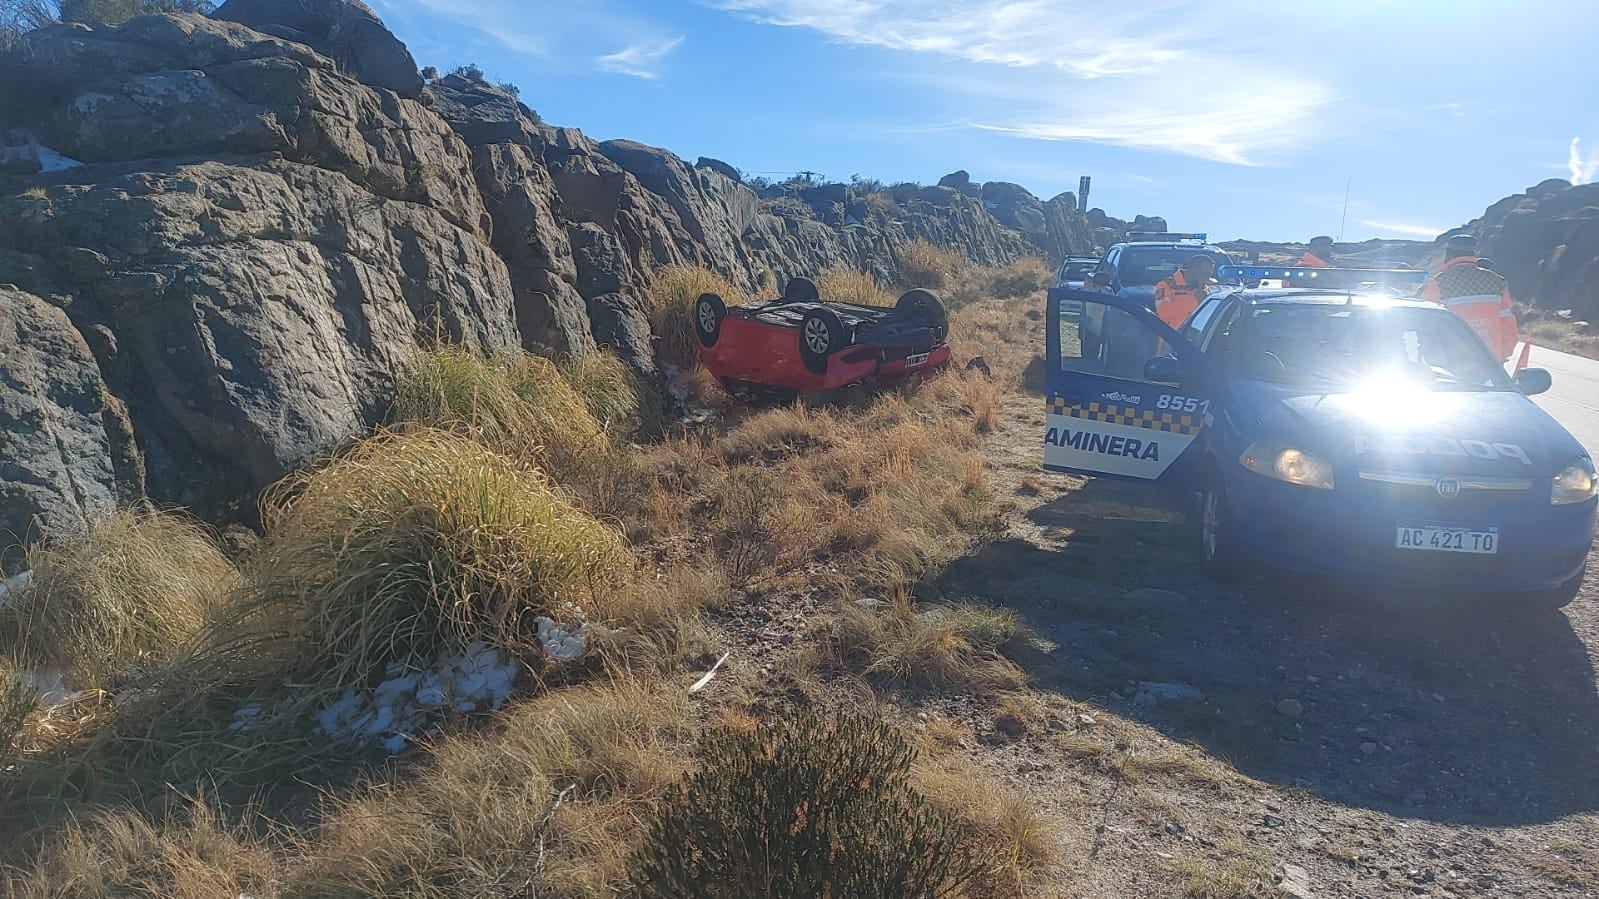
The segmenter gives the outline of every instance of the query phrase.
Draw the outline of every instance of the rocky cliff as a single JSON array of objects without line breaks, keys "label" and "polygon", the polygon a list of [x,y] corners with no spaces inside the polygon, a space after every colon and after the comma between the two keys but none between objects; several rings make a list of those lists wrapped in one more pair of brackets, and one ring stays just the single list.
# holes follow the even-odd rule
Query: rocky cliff
[{"label": "rocky cliff", "polygon": [[0,82],[28,87],[0,98],[0,345],[0,544],[68,528],[143,495],[213,514],[383,417],[395,377],[421,343],[442,337],[478,349],[581,353],[607,343],[643,373],[655,367],[642,297],[656,268],[677,262],[706,265],[747,288],[842,264],[894,278],[897,249],[915,237],[958,248],[977,265],[1085,251],[1123,222],[1080,215],[1070,193],[1043,203],[1016,185],[956,183],[863,195],[844,185],[814,185],[763,198],[714,159],[691,166],[666,151],[626,141],[595,142],[574,129],[547,126],[515,97],[460,75],[424,83],[410,55],[365,6],[351,0],[230,0],[212,16],[142,16],[115,28],[61,25],[33,32],[0,61]]},{"label": "rocky cliff", "polygon": [[1525,192],[1507,197],[1489,207],[1482,216],[1440,238],[1433,258],[1442,258],[1442,243],[1450,235],[1464,231],[1478,236],[1480,253],[1493,258],[1496,268],[1506,276],[1515,297],[1549,310],[1571,309],[1575,318],[1593,320],[1599,317],[1599,184],[1572,186],[1569,182],[1557,179],[1540,183]]}]

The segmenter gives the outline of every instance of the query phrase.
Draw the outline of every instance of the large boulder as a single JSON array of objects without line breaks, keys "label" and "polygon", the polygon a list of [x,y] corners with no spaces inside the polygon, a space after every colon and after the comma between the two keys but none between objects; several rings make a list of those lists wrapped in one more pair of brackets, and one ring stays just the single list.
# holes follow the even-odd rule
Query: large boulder
[{"label": "large boulder", "polygon": [[360,0],[227,0],[214,14],[215,18],[239,23],[264,34],[279,36],[308,45],[334,61],[344,73],[367,85],[391,90],[403,97],[415,98],[421,95],[424,84],[411,53],[383,24],[369,7]]},{"label": "large boulder", "polygon": [[[1481,217],[1458,230],[1478,236],[1480,254],[1494,258],[1496,268],[1506,276],[1514,296],[1548,309],[1572,309],[1578,319],[1592,320],[1599,316],[1599,184],[1575,185],[1553,178],[1491,205]],[[1441,262],[1444,236],[1440,238],[1429,262]]]},{"label": "large boulder", "polygon": [[[63,310],[12,285],[0,285],[0,568],[13,563],[8,549],[21,541],[71,532],[114,510],[120,496],[141,490],[139,458],[128,440],[129,430],[125,408],[108,393],[92,351]],[[121,458],[125,466],[121,485],[113,460]]]}]

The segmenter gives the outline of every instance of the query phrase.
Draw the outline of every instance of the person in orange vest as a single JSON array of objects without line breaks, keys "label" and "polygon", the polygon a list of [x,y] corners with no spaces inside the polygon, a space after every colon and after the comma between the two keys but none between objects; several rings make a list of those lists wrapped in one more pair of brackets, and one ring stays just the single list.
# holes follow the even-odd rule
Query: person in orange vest
[{"label": "person in orange vest", "polygon": [[1468,234],[1457,234],[1446,240],[1444,265],[1418,290],[1418,297],[1443,305],[1466,321],[1501,359],[1509,360],[1520,340],[1507,281],[1502,275],[1480,264],[1475,237]]},{"label": "person in orange vest", "polygon": [[1327,236],[1318,236],[1311,240],[1306,251],[1295,264],[1300,267],[1335,267],[1333,252],[1334,243],[1332,238]]},{"label": "person in orange vest", "polygon": [[1215,262],[1211,256],[1204,254],[1195,254],[1186,263],[1156,285],[1154,294],[1155,312],[1161,320],[1176,330],[1196,308],[1210,287],[1218,282],[1214,280]]}]

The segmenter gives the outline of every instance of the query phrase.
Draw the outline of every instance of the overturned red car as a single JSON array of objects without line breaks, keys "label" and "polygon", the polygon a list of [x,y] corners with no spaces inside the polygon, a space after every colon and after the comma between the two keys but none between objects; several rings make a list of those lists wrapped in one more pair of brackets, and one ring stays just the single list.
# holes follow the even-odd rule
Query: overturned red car
[{"label": "overturned red car", "polygon": [[780,299],[757,305],[728,307],[720,296],[710,292],[697,298],[693,315],[703,365],[733,397],[751,402],[782,399],[800,391],[824,391],[864,384],[893,384],[934,371],[948,362],[951,353],[946,343],[948,324],[946,309],[934,292],[919,288],[905,292],[892,309],[821,300],[816,285],[807,278],[790,279]]}]

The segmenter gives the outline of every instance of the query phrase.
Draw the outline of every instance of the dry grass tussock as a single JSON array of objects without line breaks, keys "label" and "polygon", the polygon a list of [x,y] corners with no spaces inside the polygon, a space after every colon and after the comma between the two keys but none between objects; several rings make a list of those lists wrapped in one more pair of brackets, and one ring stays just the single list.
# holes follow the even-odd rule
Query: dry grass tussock
[{"label": "dry grass tussock", "polygon": [[79,534],[36,545],[28,554],[27,565],[34,571],[33,585],[7,597],[0,607],[0,654],[10,655],[21,668],[60,670],[74,676],[81,687],[97,686],[141,667],[166,663],[201,628],[239,579],[205,527],[183,515],[147,509],[122,511],[98,521]]},{"label": "dry grass tussock", "polygon": [[897,299],[880,285],[871,273],[840,267],[833,267],[822,273],[817,282],[820,294],[824,299],[868,306],[892,307]]},{"label": "dry grass tussock", "polygon": [[432,899],[495,895],[609,896],[625,875],[626,858],[642,834],[635,810],[649,803],[684,772],[683,744],[690,732],[690,711],[683,691],[625,678],[555,692],[515,707],[494,734],[446,739],[428,750],[431,760],[403,785],[377,786],[350,798],[333,800],[316,838],[298,847],[303,862],[282,893],[288,899],[355,899]]},{"label": "dry grass tussock", "polygon": [[937,290],[947,287],[959,272],[969,265],[960,251],[938,246],[924,239],[917,238],[900,245],[895,251],[895,257],[902,279],[907,287],[923,287]]},{"label": "dry grass tussock", "polygon": [[933,808],[957,820],[962,839],[984,862],[979,876],[966,893],[974,897],[1053,897],[1061,879],[1062,838],[1060,824],[1037,811],[1036,803],[1027,796],[1001,784],[963,755],[937,750],[919,759],[911,771],[911,781]]},{"label": "dry grass tussock", "polygon": [[561,371],[584,407],[606,433],[618,439],[649,438],[659,435],[665,426],[666,411],[663,399],[656,390],[644,384],[620,358],[610,352],[593,352],[568,361],[562,365]]},{"label": "dry grass tussock", "polygon": [[707,293],[717,293],[727,305],[740,305],[748,301],[743,291],[721,276],[702,267],[670,266],[656,271],[648,297],[652,329],[657,339],[657,353],[662,360],[686,370],[698,366],[698,343],[692,319],[694,305],[700,295]]},{"label": "dry grass tussock", "polygon": [[888,602],[846,604],[835,623],[830,642],[836,660],[869,676],[926,687],[971,690],[993,690],[1015,688],[1026,680],[1021,670],[1005,656],[1005,651],[1019,645],[1026,635],[1016,616],[1008,610],[976,605],[939,605],[919,607],[906,592],[896,592]]},{"label": "dry grass tussock", "polygon": [[270,896],[278,870],[274,855],[249,829],[229,824],[215,807],[204,801],[193,801],[158,824],[129,809],[106,810],[82,822],[73,822],[46,844],[30,869],[0,872],[0,894],[17,899],[108,899],[113,896],[134,899],[212,899],[245,895]]}]

